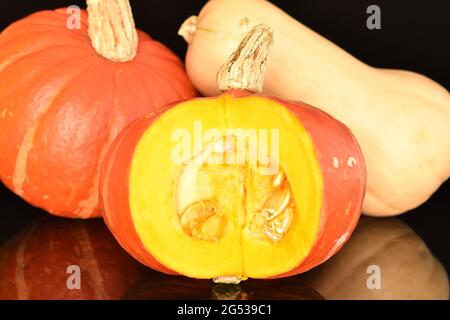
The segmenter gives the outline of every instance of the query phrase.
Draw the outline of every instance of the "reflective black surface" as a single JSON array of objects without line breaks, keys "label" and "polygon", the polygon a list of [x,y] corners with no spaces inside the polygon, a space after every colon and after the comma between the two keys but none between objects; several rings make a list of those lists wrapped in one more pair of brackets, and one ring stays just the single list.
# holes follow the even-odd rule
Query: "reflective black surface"
[{"label": "reflective black surface", "polygon": [[449,286],[448,275],[438,259],[434,257],[420,237],[402,221],[396,218],[371,218],[363,217],[349,240],[339,252],[321,265],[305,273],[290,277],[274,279],[249,279],[237,284],[216,283],[208,279],[194,279],[181,276],[167,275],[142,266],[121,249],[100,219],[84,220],[74,220],[41,215],[16,235],[0,246],[0,300],[67,300],[99,300],[112,299],[135,300],[313,300],[370,299],[449,299]]}]

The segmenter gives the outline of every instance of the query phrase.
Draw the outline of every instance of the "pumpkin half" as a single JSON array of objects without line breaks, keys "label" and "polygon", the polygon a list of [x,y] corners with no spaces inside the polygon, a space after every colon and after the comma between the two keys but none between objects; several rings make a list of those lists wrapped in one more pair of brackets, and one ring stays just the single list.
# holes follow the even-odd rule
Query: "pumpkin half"
[{"label": "pumpkin half", "polygon": [[186,75],[182,63],[171,51],[142,32],[135,29],[128,0],[88,1],[88,16],[85,11],[78,12],[64,9],[38,12],[12,24],[0,34],[0,179],[10,189],[32,204],[57,215],[86,218],[99,215],[98,178],[99,166],[109,145],[121,129],[139,116],[156,110],[168,103],[195,96],[195,90]]},{"label": "pumpkin half", "polygon": [[227,92],[218,97],[189,100],[172,106],[165,112],[146,116],[134,122],[122,131],[109,149],[102,170],[101,190],[105,212],[104,217],[110,229],[125,249],[143,263],[157,270],[169,273],[177,273],[196,278],[214,278],[220,282],[234,282],[248,277],[255,278],[281,277],[302,272],[319,264],[335,253],[349,237],[359,218],[366,181],[364,161],[355,138],[344,125],[323,112],[308,105],[257,95],[250,92],[261,90],[266,59],[273,32],[263,24],[251,30],[218,75],[218,85]]}]

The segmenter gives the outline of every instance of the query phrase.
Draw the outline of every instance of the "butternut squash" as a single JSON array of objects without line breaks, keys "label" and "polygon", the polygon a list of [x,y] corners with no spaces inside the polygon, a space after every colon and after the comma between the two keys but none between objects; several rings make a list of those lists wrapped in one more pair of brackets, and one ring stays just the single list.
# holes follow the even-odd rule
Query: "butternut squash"
[{"label": "butternut squash", "polygon": [[393,218],[376,219],[366,217],[361,220],[352,236],[343,249],[328,261],[305,275],[304,281],[327,299],[349,299],[380,300],[394,299],[398,300],[449,299],[449,282],[447,274],[440,262],[435,258],[421,238],[404,223],[397,219]]},{"label": "butternut squash", "polygon": [[360,61],[318,34],[303,25],[269,2],[262,0],[212,0],[207,3],[198,16],[189,18],[182,26],[179,32],[189,44],[186,59],[187,72],[199,91],[208,96],[219,94],[215,80],[217,71],[222,63],[232,52],[248,29],[263,22],[269,25],[274,29],[274,43],[268,63],[263,93],[289,100],[300,100],[326,111],[349,127],[358,139],[365,157],[368,171],[368,185],[363,210],[367,215],[386,216],[399,214],[414,208],[426,201],[431,195],[450,175],[450,95],[446,89],[424,76],[409,71],[374,68]]}]

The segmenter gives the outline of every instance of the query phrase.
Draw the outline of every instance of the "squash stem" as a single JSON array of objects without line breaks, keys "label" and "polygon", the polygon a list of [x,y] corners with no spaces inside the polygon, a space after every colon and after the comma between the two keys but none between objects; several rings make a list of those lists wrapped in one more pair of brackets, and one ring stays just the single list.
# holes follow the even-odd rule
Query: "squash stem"
[{"label": "squash stem", "polygon": [[273,31],[268,25],[260,24],[251,29],[244,37],[235,51],[231,55],[228,60],[219,70],[216,80],[217,86],[220,91],[226,91],[234,89],[251,91],[252,92],[262,92],[267,59],[273,40]]},{"label": "squash stem", "polygon": [[193,36],[197,29],[197,25],[198,17],[196,16],[190,16],[189,18],[185,20],[181,26],[178,31],[178,35],[184,38],[185,41],[189,44],[191,41]]},{"label": "squash stem", "polygon": [[107,59],[117,62],[125,62],[133,60],[137,53],[138,39],[130,4],[128,0],[87,0],[88,22],[88,33],[93,47],[98,54]]}]

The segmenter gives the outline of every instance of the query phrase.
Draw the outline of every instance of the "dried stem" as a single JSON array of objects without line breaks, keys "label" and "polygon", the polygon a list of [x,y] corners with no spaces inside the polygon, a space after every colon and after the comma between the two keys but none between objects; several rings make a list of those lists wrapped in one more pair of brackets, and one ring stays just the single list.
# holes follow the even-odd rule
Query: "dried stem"
[{"label": "dried stem", "polygon": [[112,61],[124,62],[133,60],[137,52],[138,40],[129,0],[87,0],[88,22],[88,33],[93,47],[98,54]]},{"label": "dried stem", "polygon": [[240,43],[238,47],[232,54],[226,63],[220,69],[217,75],[217,85],[219,90],[224,91],[232,89],[248,90],[254,92],[262,92],[267,59],[273,39],[273,33],[271,28],[263,23],[254,27],[248,32]]}]

